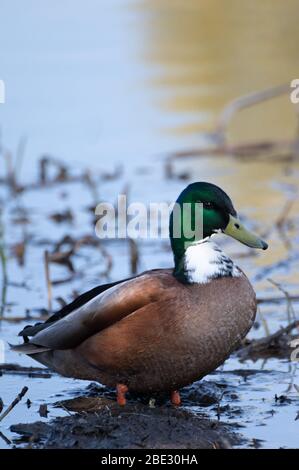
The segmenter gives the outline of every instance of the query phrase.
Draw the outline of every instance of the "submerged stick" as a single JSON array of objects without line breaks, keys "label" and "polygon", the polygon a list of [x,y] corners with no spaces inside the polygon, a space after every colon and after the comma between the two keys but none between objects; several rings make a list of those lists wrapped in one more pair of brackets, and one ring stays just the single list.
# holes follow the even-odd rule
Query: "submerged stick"
[{"label": "submerged stick", "polygon": [[0,430],[0,436],[4,441],[5,443],[9,445],[13,443],[6,437],[8,436],[5,436]]},{"label": "submerged stick", "polygon": [[7,268],[7,263],[5,250],[4,235],[4,231],[2,221],[0,223],[0,261],[2,269],[2,278],[1,297],[0,316],[1,318],[4,314],[6,303],[6,298],[8,281]]},{"label": "submerged stick", "polygon": [[284,294],[286,298],[287,302],[287,314],[289,324],[291,321],[291,315],[293,318],[293,320],[296,320],[296,317],[294,309],[292,305],[292,303],[289,292],[285,289],[282,286],[282,285],[275,281],[269,278],[268,277],[268,281]]},{"label": "submerged stick", "polygon": [[46,250],[44,255],[45,265],[45,271],[47,288],[48,302],[48,308],[49,312],[52,312],[52,286],[50,277],[49,266],[49,254],[47,250]]},{"label": "submerged stick", "polygon": [[18,403],[22,400],[23,396],[27,393],[28,389],[29,388],[25,386],[9,406],[0,416],[0,422],[5,418]]},{"label": "submerged stick", "polygon": [[295,196],[294,198],[290,199],[287,200],[281,211],[281,212],[277,218],[275,224],[278,228],[282,228],[286,221],[291,210],[296,200]]},{"label": "submerged stick", "polygon": [[138,247],[134,239],[130,238],[129,238],[130,258],[130,266],[131,274],[134,275],[137,273],[139,261],[139,254]]},{"label": "submerged stick", "polygon": [[266,336],[270,336],[271,332],[270,334],[270,329],[269,329],[267,321],[264,317],[261,309],[258,306],[258,313],[261,319],[261,321],[263,325],[265,330]]}]

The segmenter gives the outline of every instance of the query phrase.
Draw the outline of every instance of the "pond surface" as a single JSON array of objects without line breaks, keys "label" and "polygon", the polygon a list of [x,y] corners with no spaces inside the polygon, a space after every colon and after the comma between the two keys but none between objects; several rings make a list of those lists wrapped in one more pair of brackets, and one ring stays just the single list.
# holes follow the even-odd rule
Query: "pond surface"
[{"label": "pond surface", "polygon": [[[298,0],[253,2],[227,1],[225,7],[219,7],[219,2],[164,0],[159,2],[118,0],[112,1],[55,1],[46,4],[33,0],[26,0],[26,7],[18,15],[18,0],[1,0],[0,77],[6,83],[6,104],[0,105],[1,153],[0,167],[1,179],[7,175],[6,156],[10,150],[18,184],[36,182],[41,155],[47,155],[63,161],[75,175],[81,175],[78,182],[31,189],[13,195],[4,184],[0,189],[2,212],[3,240],[7,262],[6,318],[25,317],[28,313],[38,318],[41,308],[48,308],[43,252],[67,235],[77,239],[94,233],[94,217],[89,208],[102,201],[115,202],[118,193],[127,192],[131,202],[173,201],[185,185],[192,181],[207,180],[220,186],[229,193],[237,209],[253,228],[268,240],[270,248],[265,252],[252,255],[246,247],[219,236],[219,240],[251,279],[259,298],[284,295],[267,279],[272,279],[291,294],[298,295],[299,223],[298,181],[299,171],[298,158],[294,160],[237,158],[231,155],[182,159],[174,165],[175,174],[185,176],[166,178],[165,167],[166,156],[174,152],[210,145],[209,132],[213,132],[220,112],[229,101],[245,94],[291,81],[297,75],[299,62]],[[298,447],[298,392],[294,386],[299,383],[296,363],[276,358],[241,363],[232,357],[216,373],[216,380],[225,380],[239,389],[239,397],[244,413],[234,420],[243,426],[240,432],[250,439],[261,439],[264,447]],[[59,298],[71,300],[75,292],[81,292],[99,283],[128,276],[131,272],[130,249],[125,241],[110,241],[104,244],[105,251],[88,245],[82,246],[73,260],[75,275],[66,265],[50,264],[54,310],[59,307]],[[286,94],[236,114],[228,129],[228,141],[233,143],[274,139],[283,140],[294,138],[298,124],[294,108]],[[11,423],[39,420],[39,404],[56,402],[59,396],[70,396],[86,384],[53,375],[50,379],[4,374],[0,379],[0,396],[7,406],[26,383],[32,406],[27,409],[26,398],[4,419],[0,429],[9,439],[15,438],[9,430]],[[138,271],[172,265],[172,258],[167,241],[138,241],[139,260]],[[260,337],[288,324],[287,303],[261,304],[257,327],[249,336]],[[15,343],[17,333],[26,323],[3,320],[0,332],[2,341]],[[35,365],[31,359],[11,353],[5,345],[5,362],[26,365]],[[253,374],[246,380],[234,373],[235,369],[257,369],[270,372]],[[57,223],[53,214],[69,210],[72,215],[68,222]],[[276,222],[285,211],[287,220],[283,233],[277,229]],[[87,167],[95,183],[87,186],[81,177]],[[291,404],[278,405],[274,395],[290,397]],[[48,419],[64,412],[50,406]],[[17,253],[24,241],[26,246],[23,263]],[[298,316],[298,303],[294,302],[292,315]],[[106,177],[121,166],[115,178]],[[214,410],[204,409],[214,418]],[[9,445],[0,439],[0,447]],[[207,380],[215,380],[213,373]]]}]

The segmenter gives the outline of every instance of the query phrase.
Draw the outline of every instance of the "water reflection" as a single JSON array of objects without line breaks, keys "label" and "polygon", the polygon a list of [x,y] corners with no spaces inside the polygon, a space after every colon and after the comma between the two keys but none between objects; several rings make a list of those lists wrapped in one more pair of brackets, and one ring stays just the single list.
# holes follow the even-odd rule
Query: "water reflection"
[{"label": "water reflection", "polygon": [[[143,59],[159,67],[160,72],[153,81],[160,94],[159,105],[170,112],[181,112],[190,114],[188,122],[182,126],[177,126],[177,131],[191,133],[207,127],[227,102],[237,96],[289,81],[298,75],[299,58],[297,48],[299,33],[297,24],[299,0],[288,0],[283,2],[279,0],[253,1],[249,2],[234,0],[224,2],[200,0],[179,1],[167,0],[155,1],[143,0],[142,4],[146,39],[142,52]],[[286,98],[256,109],[242,120],[235,130],[237,136],[248,137],[291,135],[294,130],[295,121],[293,111]],[[205,119],[198,120],[196,113],[205,111]]]},{"label": "water reflection", "polygon": [[[164,0],[157,2],[143,0],[140,7],[143,14],[142,31],[146,39],[140,49],[141,56],[151,71],[154,67],[155,76],[147,82],[148,89],[154,89],[157,97],[157,105],[161,113],[184,116],[184,121],[172,119],[164,131],[173,133],[177,136],[190,135],[212,129],[220,112],[229,101],[244,94],[289,82],[298,75],[299,57],[296,44],[299,40],[299,31],[297,25],[299,0],[282,1],[277,0],[242,2],[235,0],[223,2],[199,0],[180,1]],[[208,157],[184,161],[181,165],[188,168],[193,179],[213,181],[228,191],[237,206],[262,223],[266,230],[274,224],[278,214],[283,208],[286,200],[298,184],[298,162],[286,171],[285,163],[257,162],[241,162],[234,158],[223,157],[217,158]],[[238,113],[231,123],[228,136],[232,142],[241,141],[294,138],[297,123],[295,110],[287,94]],[[286,247],[278,235],[271,233],[270,250],[258,262],[268,264],[283,259],[288,255]],[[298,214],[299,205],[298,201],[293,205],[292,214]]]}]

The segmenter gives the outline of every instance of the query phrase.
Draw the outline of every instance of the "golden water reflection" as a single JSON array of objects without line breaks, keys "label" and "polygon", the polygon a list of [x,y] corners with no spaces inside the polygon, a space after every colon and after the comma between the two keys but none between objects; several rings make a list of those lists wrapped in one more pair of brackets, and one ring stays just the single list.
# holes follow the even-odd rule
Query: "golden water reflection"
[{"label": "golden water reflection", "polygon": [[[221,2],[214,0],[142,0],[139,5],[143,19],[140,31],[145,40],[140,47],[142,60],[155,70],[154,77],[145,84],[156,94],[156,102],[162,113],[184,117],[183,123],[167,126],[162,132],[173,133],[178,137],[213,130],[217,117],[225,105],[236,97],[291,81],[299,76],[299,30],[298,26],[299,12],[299,0],[250,0],[226,0]],[[266,227],[274,223],[288,196],[288,188],[298,186],[299,164],[294,164],[286,177],[284,164],[265,162],[241,162],[237,159],[228,157],[218,158],[208,157],[183,161],[183,165],[190,168],[193,179],[213,181],[228,191],[239,208],[244,209]],[[229,129],[229,138],[234,142],[239,141],[292,138],[295,134],[297,123],[294,107],[290,102],[289,96],[285,95],[241,112],[233,120]],[[271,242],[271,247],[262,259],[261,263],[270,264],[286,257],[287,249],[276,234]],[[298,214],[299,206],[298,201],[293,208],[293,214]]]},{"label": "golden water reflection", "polygon": [[[151,83],[159,92],[159,105],[170,112],[191,114],[184,125],[176,128],[177,132],[193,132],[208,128],[226,103],[238,96],[286,82],[299,76],[299,55],[298,51],[299,37],[298,21],[299,17],[299,0],[253,0],[249,2],[244,0],[226,0],[222,2],[214,0],[142,0],[141,5],[144,12],[144,20],[142,34],[146,37],[140,52],[145,61],[159,67],[159,73]],[[287,97],[256,108],[253,113],[244,113],[243,121],[236,129],[237,133],[243,137],[253,136],[260,137],[292,135],[295,125],[294,112]],[[198,121],[196,113],[205,113],[205,119]]]}]

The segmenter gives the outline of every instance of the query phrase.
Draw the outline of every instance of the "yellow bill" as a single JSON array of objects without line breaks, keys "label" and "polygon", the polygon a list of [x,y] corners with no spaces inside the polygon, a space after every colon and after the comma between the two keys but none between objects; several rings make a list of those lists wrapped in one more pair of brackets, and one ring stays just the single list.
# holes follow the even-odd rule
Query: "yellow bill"
[{"label": "yellow bill", "polygon": [[265,250],[268,248],[268,244],[263,240],[252,232],[246,229],[237,217],[231,215],[227,227],[222,231],[227,235],[252,248],[256,248]]}]

